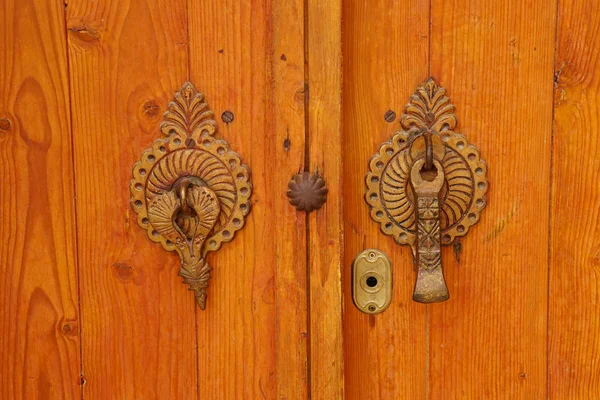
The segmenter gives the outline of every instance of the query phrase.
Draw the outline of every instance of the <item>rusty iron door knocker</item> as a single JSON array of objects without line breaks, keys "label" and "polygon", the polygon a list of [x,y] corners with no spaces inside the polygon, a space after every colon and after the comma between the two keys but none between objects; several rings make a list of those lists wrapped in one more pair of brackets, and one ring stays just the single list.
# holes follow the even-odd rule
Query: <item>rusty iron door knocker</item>
[{"label": "rusty iron door knocker", "polygon": [[413,297],[416,302],[427,303],[446,301],[449,296],[442,269],[441,245],[450,245],[456,237],[464,236],[480,217],[480,213],[486,205],[486,194],[488,187],[486,163],[482,160],[476,147],[468,143],[465,136],[454,131],[457,124],[457,118],[445,90],[439,87],[433,79],[428,79],[411,97],[400,120],[401,129],[382,145],[370,162],[370,171],[366,177],[367,191],[365,199],[371,209],[370,214],[373,220],[379,223],[384,234],[393,236],[396,243],[411,245],[417,276]]},{"label": "rusty iron door knocker", "polygon": [[194,292],[197,303],[202,310],[206,308],[206,294],[211,268],[205,260],[207,251],[217,251],[223,242],[231,241],[236,231],[243,227],[245,218],[250,210],[250,197],[252,189],[249,168],[243,164],[240,156],[229,148],[228,142],[215,138],[217,125],[212,112],[191,83],[187,81],[176,95],[164,115],[160,130],[167,137],[158,139],[142,155],[141,160],[134,165],[131,183],[131,205],[138,215],[138,224],[145,230],[152,241],[160,243],[167,251],[176,251],[181,259],[180,275]]}]

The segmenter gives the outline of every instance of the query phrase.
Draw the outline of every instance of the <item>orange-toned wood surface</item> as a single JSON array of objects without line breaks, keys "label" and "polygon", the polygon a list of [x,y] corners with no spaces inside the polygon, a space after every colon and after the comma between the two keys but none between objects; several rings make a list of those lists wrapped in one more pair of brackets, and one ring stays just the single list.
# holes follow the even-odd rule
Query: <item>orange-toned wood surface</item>
[{"label": "orange-toned wood surface", "polygon": [[[436,0],[424,1],[208,0],[51,1],[5,0],[0,6],[0,169],[3,174],[0,196],[0,399],[272,399],[595,399],[600,391],[599,224],[600,209],[598,115],[600,6],[584,0]],[[488,204],[480,221],[456,247],[443,248],[444,268],[451,297],[448,302],[426,306],[411,301],[415,276],[411,252],[380,232],[364,200],[366,174],[371,156],[399,128],[398,119],[415,88],[431,75],[439,82],[455,105],[461,131],[488,162]],[[217,135],[227,140],[253,172],[252,212],[235,239],[207,257],[213,269],[206,311],[200,311],[178,275],[180,258],[147,239],[128,203],[132,165],[158,136],[163,112],[177,89],[189,78],[205,96],[219,126]],[[351,263],[356,254],[370,246],[384,251],[393,261],[394,295],[390,309],[374,317],[360,313],[351,301]],[[294,210],[285,195],[289,179],[299,171],[320,172],[329,184],[328,202],[310,215]],[[231,110],[234,120],[225,124],[220,115]]]},{"label": "orange-toned wood surface", "polygon": [[[552,116],[552,81],[556,11],[540,0],[529,5],[516,1],[434,1],[420,9],[421,25],[417,17],[401,23],[416,6],[404,5],[401,11],[385,3],[360,7],[352,4],[345,11],[345,114],[344,195],[346,226],[346,281],[350,275],[350,259],[361,249],[374,246],[388,253],[394,262],[394,298],[391,308],[374,318],[359,314],[350,301],[350,287],[346,287],[345,316],[347,397],[352,398],[542,398],[546,396],[546,375],[549,188]],[[446,87],[459,119],[459,129],[477,146],[490,167],[491,192],[481,222],[461,242],[461,248],[444,248],[445,273],[452,298],[447,303],[425,306],[411,303],[410,296],[414,280],[409,249],[396,249],[391,238],[385,238],[369,217],[363,201],[364,179],[370,156],[396,127],[386,129],[383,117],[387,107],[400,114],[410,94],[429,73]],[[412,83],[401,74],[414,73]],[[396,328],[400,321],[410,328]]]},{"label": "orange-toned wood surface", "polygon": [[553,146],[552,219],[549,309],[549,357],[550,399],[596,399],[600,393],[600,196],[600,123],[598,119],[600,108],[599,90],[600,80],[600,3],[580,0],[560,0],[555,81],[555,113]]},{"label": "orange-toned wood surface", "polygon": [[429,399],[466,398],[546,399],[547,393],[547,325],[549,189],[552,121],[552,88],[556,15],[555,2],[510,0],[491,2],[480,0],[432,0],[431,73],[447,90],[459,120],[458,130],[477,146],[488,165],[489,188],[486,207],[479,222],[461,242],[460,262],[451,246],[444,250],[445,273],[452,298],[446,303],[429,306]]},{"label": "orange-toned wood surface", "polygon": [[344,395],[342,305],[342,284],[341,280],[343,244],[342,225],[343,196],[342,187],[342,40],[341,22],[342,0],[329,1],[311,0],[307,2],[307,36],[306,54],[308,93],[307,126],[309,171],[321,174],[325,180],[328,188],[328,200],[322,208],[309,214],[309,255],[308,264],[309,278],[308,295],[310,351],[309,355],[310,393],[312,399],[342,399]]},{"label": "orange-toned wood surface", "polygon": [[79,381],[80,360],[78,302],[76,269],[74,196],[68,73],[64,16],[64,5],[60,2],[40,2],[25,0],[5,0],[0,5],[0,168],[2,175],[0,193],[0,399],[78,399],[82,396]]},{"label": "orange-toned wood surface", "polygon": [[[426,395],[426,359],[427,345],[426,307],[411,301],[415,276],[410,248],[397,246],[391,238],[382,234],[378,224],[372,221],[364,197],[366,190],[365,178],[370,159],[384,142],[399,128],[398,119],[389,124],[383,117],[391,109],[399,117],[411,94],[428,77],[429,19],[429,3],[408,1],[345,2],[343,13],[344,73],[343,90],[343,169],[344,261],[344,334],[346,399],[424,399]],[[393,302],[386,311],[376,316],[369,316],[360,312],[352,303],[351,288],[351,263],[355,256],[365,248],[377,248],[386,253],[393,262]]]},{"label": "orange-toned wood surface", "polygon": [[[136,217],[129,204],[129,186],[133,165],[159,135],[158,127],[167,104],[188,76],[187,18],[185,1],[152,1],[134,0],[130,2],[71,0],[66,9],[76,176],[79,269],[81,278],[82,334],[84,397],[92,399],[161,399],[176,398],[195,399],[197,394],[195,301],[177,275],[180,265],[178,256],[164,251],[161,246],[150,241],[137,224]],[[217,301],[213,291],[208,299]]]},{"label": "orange-toned wood surface", "polygon": [[306,215],[292,208],[286,197],[287,184],[294,174],[304,169],[305,157],[304,8],[302,1],[289,2],[257,0],[245,3],[221,1],[189,2],[190,30],[190,75],[193,82],[206,93],[208,101],[218,117],[227,110],[234,114],[234,120],[228,124],[221,123],[221,133],[251,168],[253,185],[252,210],[242,231],[237,234],[235,240],[209,257],[215,269],[211,286],[211,301],[205,312],[197,311],[198,341],[199,398],[223,398],[258,399],[280,398],[302,399],[308,396],[308,341],[306,233]]}]

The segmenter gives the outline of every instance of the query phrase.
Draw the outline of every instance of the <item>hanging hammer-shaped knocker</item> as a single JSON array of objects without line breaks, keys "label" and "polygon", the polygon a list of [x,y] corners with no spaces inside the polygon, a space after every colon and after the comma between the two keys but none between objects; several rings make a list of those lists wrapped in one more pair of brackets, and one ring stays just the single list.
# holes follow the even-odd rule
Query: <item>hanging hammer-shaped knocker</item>
[{"label": "hanging hammer-shaped knocker", "polygon": [[449,296],[442,269],[441,246],[440,213],[440,202],[439,197],[444,181],[444,174],[441,164],[437,161],[432,161],[433,168],[429,170],[434,173],[432,180],[427,180],[423,177],[426,161],[421,159],[415,162],[410,172],[410,182],[415,194],[417,209],[417,236],[413,251],[417,268],[417,278],[413,294],[413,300],[424,303],[437,302],[447,300]]},{"label": "hanging hammer-shaped knocker", "polygon": [[432,79],[428,79],[414,94],[400,119],[401,129],[382,145],[370,162],[370,171],[366,176],[367,190],[365,199],[371,208],[370,215],[376,222],[380,223],[382,232],[393,237],[397,244],[411,245],[417,276],[412,300],[424,303],[440,302],[448,299],[449,295],[442,269],[441,245],[450,245],[456,237],[465,235],[470,227],[478,221],[481,210],[485,207],[488,184],[486,177],[487,167],[476,148],[468,143],[464,135],[454,132],[457,122],[453,106],[445,93]]}]

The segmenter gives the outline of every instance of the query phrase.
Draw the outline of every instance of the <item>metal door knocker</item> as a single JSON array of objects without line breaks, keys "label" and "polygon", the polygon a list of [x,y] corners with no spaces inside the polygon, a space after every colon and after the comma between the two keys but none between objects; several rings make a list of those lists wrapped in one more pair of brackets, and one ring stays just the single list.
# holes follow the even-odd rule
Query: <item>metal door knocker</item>
[{"label": "metal door knocker", "polygon": [[370,171],[366,177],[367,191],[365,199],[370,207],[371,218],[380,224],[383,233],[394,237],[395,243],[411,245],[417,276],[412,300],[423,303],[441,302],[447,300],[449,296],[442,269],[441,245],[450,245],[456,237],[464,236],[472,225],[479,221],[480,213],[486,205],[486,194],[488,187],[486,163],[482,160],[476,147],[468,143],[465,136],[454,131],[458,121],[445,89],[440,88],[431,77],[412,95],[400,120],[401,129],[382,145],[370,162]]},{"label": "metal door knocker", "polygon": [[201,309],[206,308],[206,292],[212,269],[205,260],[207,252],[218,250],[223,242],[231,241],[235,233],[243,227],[245,218],[250,210],[250,197],[252,189],[249,168],[243,164],[240,156],[229,148],[228,142],[215,138],[217,125],[212,112],[191,83],[186,82],[168,106],[160,130],[166,137],[155,140],[152,147],[143,152],[141,159],[134,165],[131,183],[131,205],[138,215],[138,224],[145,230],[152,241],[160,243],[168,251],[176,251],[181,259],[180,275],[194,292],[196,301]]}]

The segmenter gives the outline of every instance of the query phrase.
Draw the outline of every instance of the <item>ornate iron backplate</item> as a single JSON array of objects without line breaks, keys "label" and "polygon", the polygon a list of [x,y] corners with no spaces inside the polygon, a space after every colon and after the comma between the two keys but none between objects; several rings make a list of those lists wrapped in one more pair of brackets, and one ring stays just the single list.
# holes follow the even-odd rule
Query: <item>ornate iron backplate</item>
[{"label": "ornate iron backplate", "polygon": [[240,156],[230,149],[226,141],[215,138],[217,124],[203,97],[190,82],[186,82],[169,105],[160,128],[164,138],[157,139],[142,155],[141,160],[134,165],[131,183],[131,205],[138,215],[138,224],[145,230],[152,241],[160,243],[166,251],[176,251],[181,257],[180,275],[194,292],[197,303],[203,310],[206,305],[206,294],[211,268],[205,260],[206,252],[218,250],[223,242],[231,241],[236,231],[243,227],[245,218],[250,210],[250,199],[252,188],[249,168],[243,164]]},{"label": "ornate iron backplate", "polygon": [[370,171],[366,177],[367,190],[366,201],[371,208],[370,214],[373,220],[379,223],[384,234],[393,236],[396,243],[411,245],[416,262],[417,258],[418,214],[415,190],[411,181],[411,171],[417,161],[425,159],[424,136],[428,133],[432,139],[433,158],[441,167],[444,178],[441,190],[434,197],[439,200],[439,227],[441,244],[450,245],[455,238],[465,235],[471,226],[478,222],[482,210],[486,204],[486,194],[488,187],[486,163],[482,160],[476,147],[468,143],[465,136],[454,131],[457,125],[457,119],[445,89],[439,87],[431,77],[412,95],[400,120],[401,130],[395,133],[390,140],[382,144],[379,150],[370,161]]}]

